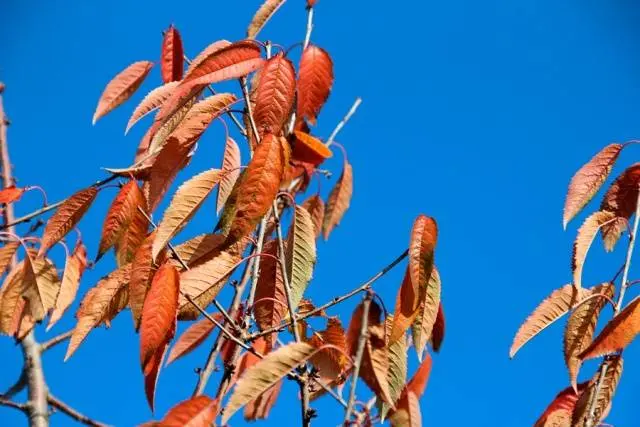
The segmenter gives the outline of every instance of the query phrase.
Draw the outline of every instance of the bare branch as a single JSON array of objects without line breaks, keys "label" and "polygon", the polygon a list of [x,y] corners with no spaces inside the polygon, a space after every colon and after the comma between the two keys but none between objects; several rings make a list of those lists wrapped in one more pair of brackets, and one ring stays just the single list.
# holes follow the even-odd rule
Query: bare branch
[{"label": "bare branch", "polygon": [[15,402],[9,399],[4,397],[0,397],[0,405],[4,405],[5,406],[14,408],[26,413],[28,412],[28,406],[27,404]]},{"label": "bare branch", "polygon": [[4,393],[0,397],[7,399],[11,398],[24,389],[27,385],[26,371],[27,370],[23,369],[19,377],[13,385]]},{"label": "bare branch", "polygon": [[337,125],[324,145],[329,146],[333,144],[335,138],[340,131],[356,111],[363,100],[359,97],[354,101],[354,103],[350,109],[341,121]]},{"label": "bare branch", "polygon": [[73,333],[73,329],[69,331],[68,331],[50,339],[50,340],[40,344],[40,348],[41,352],[44,352],[61,343],[70,338]]},{"label": "bare branch", "polygon": [[82,424],[95,427],[107,427],[107,425],[94,420],[84,415],[79,412],[58,399],[49,392],[47,400],[50,405],[56,409],[66,414],[70,417]]}]

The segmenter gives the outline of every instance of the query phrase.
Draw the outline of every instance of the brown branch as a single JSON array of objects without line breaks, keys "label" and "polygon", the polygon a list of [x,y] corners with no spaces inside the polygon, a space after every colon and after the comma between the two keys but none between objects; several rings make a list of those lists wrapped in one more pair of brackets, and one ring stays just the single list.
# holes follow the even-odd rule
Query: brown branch
[{"label": "brown branch", "polygon": [[70,338],[73,333],[73,329],[69,331],[68,331],[57,336],[52,338],[45,342],[40,344],[40,352],[44,352],[65,341]]},{"label": "brown branch", "polygon": [[348,425],[352,413],[356,395],[356,388],[365,347],[366,341],[368,337],[368,322],[369,310],[373,295],[369,290],[363,300],[363,305],[361,325],[357,349],[354,361],[353,371],[353,375],[348,402],[345,412],[344,424]]},{"label": "brown branch", "polygon": [[21,372],[19,377],[13,385],[4,393],[0,397],[7,399],[11,398],[15,395],[23,390],[27,385],[26,372],[24,368]]},{"label": "brown branch", "polygon": [[72,418],[80,423],[90,426],[97,427],[107,427],[107,425],[94,420],[82,414],[68,405],[61,401],[50,393],[49,392],[47,400],[50,405],[56,409],[66,414]]},{"label": "brown branch", "polygon": [[0,405],[2,405],[16,409],[17,409],[25,413],[28,413],[28,405],[24,403],[21,403],[15,402],[9,399],[4,397],[0,397]]}]

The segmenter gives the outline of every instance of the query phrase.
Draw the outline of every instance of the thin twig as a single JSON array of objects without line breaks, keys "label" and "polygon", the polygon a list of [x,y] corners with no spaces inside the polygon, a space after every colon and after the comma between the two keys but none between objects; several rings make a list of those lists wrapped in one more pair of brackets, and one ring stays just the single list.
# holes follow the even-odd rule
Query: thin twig
[{"label": "thin twig", "polygon": [[0,397],[7,399],[9,399],[23,390],[27,386],[27,382],[26,371],[24,368],[21,372],[19,377],[13,385],[4,393]]},{"label": "thin twig", "polygon": [[73,333],[73,330],[71,330],[52,338],[49,340],[45,342],[40,344],[40,352],[44,352],[61,343],[70,338]]},{"label": "thin twig", "polygon": [[[246,77],[242,77],[240,80],[242,92],[245,99],[246,106],[253,135],[258,145],[260,143],[260,139],[255,121],[253,114],[252,107],[248,90],[247,81]],[[250,148],[251,146],[250,140],[248,141]]]},{"label": "thin twig", "polygon": [[95,427],[107,427],[107,425],[100,422],[94,420],[82,414],[57,398],[50,393],[49,394],[47,400],[50,405],[60,411],[66,414],[70,417],[82,424]]},{"label": "thin twig", "polygon": [[307,22],[305,36],[303,44],[303,50],[307,48],[310,42],[311,33],[313,28],[313,19],[314,11],[313,7],[311,7],[307,9]]},{"label": "thin twig", "polygon": [[352,413],[356,395],[356,388],[365,347],[366,341],[368,337],[368,319],[370,306],[373,296],[371,292],[367,292],[363,300],[363,305],[361,325],[357,349],[354,361],[352,380],[348,402],[345,412],[344,424],[348,425]]},{"label": "thin twig", "polygon": [[331,134],[325,144],[327,147],[333,144],[335,138],[340,131],[349,120],[353,114],[354,114],[363,100],[359,97],[354,101],[354,103],[350,109],[340,122],[338,123],[336,127]]},{"label": "thin twig", "polygon": [[0,398],[0,405],[2,405],[16,409],[17,409],[26,413],[28,412],[28,406],[27,404],[15,402],[7,398],[1,397]]}]

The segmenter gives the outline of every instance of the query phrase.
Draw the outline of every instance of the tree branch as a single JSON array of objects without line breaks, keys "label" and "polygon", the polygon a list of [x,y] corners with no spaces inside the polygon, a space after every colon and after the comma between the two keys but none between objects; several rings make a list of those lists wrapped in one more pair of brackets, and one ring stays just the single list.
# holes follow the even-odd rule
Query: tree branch
[{"label": "tree branch", "polygon": [[68,331],[57,336],[52,338],[45,342],[40,344],[40,352],[44,352],[65,341],[70,338],[73,333],[73,329],[69,331]]},{"label": "tree branch", "polygon": [[79,412],[58,399],[49,392],[47,400],[50,405],[60,411],[66,414],[72,418],[80,423],[90,426],[97,427],[107,427],[107,425],[96,421],[84,415]]},{"label": "tree branch", "polygon": [[11,398],[15,395],[23,390],[27,385],[26,371],[27,370],[23,369],[19,377],[15,383],[4,393],[0,397],[7,399]]},{"label": "tree branch", "polygon": [[25,413],[28,413],[28,406],[27,404],[15,402],[9,399],[4,397],[0,397],[0,405],[2,405],[16,409],[17,409]]},{"label": "tree branch", "polygon": [[350,109],[341,121],[337,125],[327,140],[325,144],[327,147],[333,144],[335,138],[340,131],[349,120],[356,111],[363,100],[359,97],[354,101],[354,103]]},{"label": "tree branch", "polygon": [[356,388],[365,347],[366,341],[368,337],[368,322],[369,310],[373,295],[369,290],[363,300],[363,308],[360,332],[357,349],[354,362],[352,382],[347,406],[345,413],[344,424],[348,425],[352,413],[356,395]]}]

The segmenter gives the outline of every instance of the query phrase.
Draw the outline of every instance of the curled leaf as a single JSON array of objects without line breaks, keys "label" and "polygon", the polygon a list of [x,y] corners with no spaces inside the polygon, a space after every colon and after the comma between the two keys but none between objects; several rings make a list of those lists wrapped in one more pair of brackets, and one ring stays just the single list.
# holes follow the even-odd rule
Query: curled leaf
[{"label": "curled leaf", "polygon": [[49,330],[62,316],[75,299],[79,285],[81,277],[87,265],[87,253],[86,248],[82,242],[78,241],[73,253],[66,261],[62,280],[54,308],[51,314],[47,330]]},{"label": "curled leaf", "polygon": [[[575,405],[571,425],[573,427],[582,427],[587,425],[587,420],[590,416],[590,408],[593,408],[593,424],[588,425],[599,425],[603,418],[605,418],[607,412],[618,385],[623,367],[623,361],[621,356],[618,355],[604,362],[607,368],[603,377],[602,372],[600,369],[588,384]],[[602,375],[602,380],[599,379]]]},{"label": "curled leaf", "polygon": [[577,386],[577,391],[572,387],[568,387],[558,393],[554,399],[545,410],[544,412],[536,422],[534,427],[549,427],[570,426],[573,412],[576,404],[580,396],[588,383],[582,383]]},{"label": "curled leaf", "polygon": [[285,247],[285,251],[287,271],[291,292],[291,301],[293,306],[297,307],[302,298],[308,284],[312,277],[314,267],[316,260],[316,250],[314,228],[312,218],[307,210],[296,204],[294,211],[294,215],[287,239],[287,243]]},{"label": "curled leaf", "polygon": [[0,250],[0,276],[4,274],[7,270],[10,265],[12,260],[13,260],[17,250],[20,246],[20,242],[16,241],[11,241],[5,243]]},{"label": "curled leaf", "polygon": [[332,157],[333,153],[323,142],[307,133],[296,130],[294,133],[295,139],[293,145],[292,156],[294,160],[305,163],[308,163],[314,166],[318,166],[327,159]]},{"label": "curled leaf", "polygon": [[317,332],[309,339],[308,343],[319,349],[327,345],[336,346],[337,348],[328,347],[320,351],[309,360],[319,372],[319,374],[322,378],[331,380],[335,379],[344,372],[350,361],[347,356],[348,352],[347,348],[345,331],[340,321],[337,317],[332,317],[327,320],[327,324],[325,330]]},{"label": "curled leaf", "polygon": [[314,194],[304,201],[301,206],[307,210],[311,216],[312,221],[314,226],[314,232],[317,239],[322,233],[322,225],[324,220],[325,210],[325,205],[323,201],[319,194]]},{"label": "curled leaf", "polygon": [[183,73],[184,55],[182,41],[179,31],[172,25],[171,25],[164,35],[162,46],[161,59],[161,72],[162,78],[165,83],[181,80]]},{"label": "curled leaf", "polygon": [[640,183],[640,163],[637,163],[626,169],[620,176],[618,176],[614,181],[606,192],[600,207],[601,210],[606,211],[613,212],[618,219],[602,227],[601,231],[606,251],[612,251],[620,236],[627,226],[627,220],[635,213],[638,197],[638,187]]},{"label": "curled leaf", "polygon": [[264,26],[286,0],[266,0],[260,7],[252,19],[247,30],[247,38],[254,39]]},{"label": "curled leaf", "polygon": [[588,217],[578,231],[576,239],[573,247],[572,262],[572,266],[574,286],[578,288],[582,288],[581,278],[585,260],[589,249],[594,239],[601,227],[610,222],[615,218],[613,213],[606,211],[598,211]]},{"label": "curled leaf", "polygon": [[165,101],[169,98],[179,83],[180,82],[170,82],[156,88],[149,92],[141,102],[136,107],[129,120],[126,127],[125,134],[141,119],[148,114],[161,107]]}]

